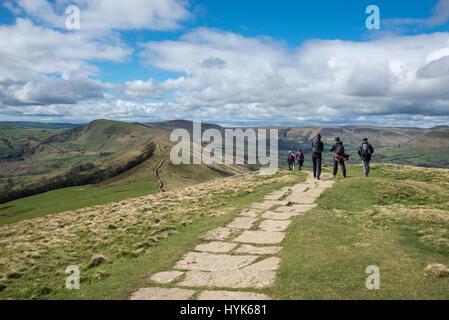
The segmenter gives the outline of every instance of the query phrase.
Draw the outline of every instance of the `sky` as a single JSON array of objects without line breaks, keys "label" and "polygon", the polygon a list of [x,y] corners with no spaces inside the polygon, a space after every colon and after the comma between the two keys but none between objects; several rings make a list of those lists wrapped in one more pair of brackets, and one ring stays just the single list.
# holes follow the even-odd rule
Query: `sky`
[{"label": "sky", "polygon": [[[83,123],[97,119],[146,122],[180,119],[217,123],[226,126],[261,125],[359,125],[431,127],[449,124],[449,0],[319,0],[315,1],[297,0],[126,0],[0,0],[0,121],[31,121]],[[365,23],[371,12],[365,13],[369,4],[379,7],[380,29],[368,30]],[[66,28],[75,21],[66,8],[75,5],[79,10],[79,28]]]}]

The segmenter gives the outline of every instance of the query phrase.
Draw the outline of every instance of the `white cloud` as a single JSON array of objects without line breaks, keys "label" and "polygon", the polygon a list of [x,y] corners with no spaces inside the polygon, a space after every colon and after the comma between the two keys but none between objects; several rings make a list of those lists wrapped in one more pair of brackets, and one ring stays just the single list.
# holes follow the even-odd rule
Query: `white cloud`
[{"label": "white cloud", "polygon": [[[123,44],[119,33],[112,31],[137,28],[150,29],[171,29],[179,27],[179,22],[188,17],[185,1],[155,1],[147,8],[136,6],[137,2],[101,2],[73,1],[81,7],[84,18],[89,18],[89,11],[99,16],[82,22],[81,32],[69,32],[58,29],[62,10],[67,1],[58,0],[50,5],[47,1],[19,0],[20,7],[33,17],[34,23],[27,18],[21,18],[12,26],[0,26],[0,111],[1,115],[86,120],[105,117],[126,120],[164,120],[180,118],[226,123],[261,124],[321,124],[363,123],[382,125],[439,125],[449,121],[449,33],[438,33],[404,37],[398,36],[362,42],[331,40],[311,40],[296,49],[267,37],[252,38],[229,32],[205,28],[196,29],[173,41],[152,41],[142,44],[140,57],[144,65],[171,72],[182,73],[179,77],[159,82],[148,76],[144,79],[130,79],[123,84],[111,85],[88,79],[100,72],[92,63],[99,60],[121,62],[127,61],[134,50]],[[36,26],[38,20],[44,21],[46,26]],[[114,3],[109,8],[100,3]],[[158,18],[146,20],[142,16],[153,17]],[[137,19],[127,19],[135,13]]]},{"label": "white cloud", "polygon": [[78,76],[91,74],[99,70],[87,63],[91,61],[123,61],[131,54],[131,49],[112,39],[95,39],[82,32],[62,32],[35,25],[27,19],[18,18],[15,25],[7,26],[0,26],[0,80],[6,78],[19,79],[36,78],[38,73],[49,74],[58,74],[68,77],[74,74]]},{"label": "white cloud", "polygon": [[[284,123],[300,118],[312,121],[351,122],[362,116],[412,115],[449,116],[449,81],[447,72],[433,73],[432,79],[422,76],[430,57],[437,57],[449,48],[449,32],[406,37],[394,37],[366,42],[312,40],[300,47],[292,49],[266,38],[246,38],[240,35],[208,29],[198,29],[182,37],[177,41],[148,42],[142,55],[146,63],[165,70],[183,73],[187,75],[169,82],[178,84],[172,98],[175,104],[192,109],[192,115],[205,117],[209,120],[227,119],[264,120],[268,117]],[[203,65],[211,56],[226,62],[221,68],[207,69]],[[209,110],[222,110],[214,115]],[[168,82],[159,85],[166,86]]]}]

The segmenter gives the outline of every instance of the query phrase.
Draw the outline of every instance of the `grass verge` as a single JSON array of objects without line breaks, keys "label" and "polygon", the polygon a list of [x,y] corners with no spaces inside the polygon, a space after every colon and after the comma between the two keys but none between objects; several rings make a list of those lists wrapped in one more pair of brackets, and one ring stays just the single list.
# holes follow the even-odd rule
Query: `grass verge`
[{"label": "grass verge", "polygon": [[[280,299],[449,299],[449,272],[432,273],[424,270],[430,268],[436,271],[435,265],[449,266],[449,212],[447,208],[447,186],[448,170],[424,169],[396,166],[374,166],[371,178],[367,180],[361,177],[361,166],[348,167],[348,179],[341,179],[318,199],[318,207],[310,211],[304,216],[297,218],[289,228],[283,249],[280,254],[282,261],[275,287],[267,291]],[[368,276],[365,272],[369,265],[375,265],[380,268],[381,290],[368,290],[364,284]]]}]

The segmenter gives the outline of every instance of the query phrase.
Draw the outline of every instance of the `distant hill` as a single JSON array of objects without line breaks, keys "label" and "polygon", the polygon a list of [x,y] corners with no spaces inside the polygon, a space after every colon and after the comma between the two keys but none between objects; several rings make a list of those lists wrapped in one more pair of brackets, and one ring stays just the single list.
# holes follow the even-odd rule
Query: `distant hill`
[{"label": "distant hill", "polygon": [[52,129],[65,129],[74,128],[79,126],[82,124],[62,123],[52,123],[36,122],[14,121],[0,121],[0,125],[3,124],[19,127],[26,128],[31,128]]},{"label": "distant hill", "polygon": [[307,142],[312,140],[319,132],[322,136],[323,141],[332,143],[337,136],[341,138],[345,143],[347,145],[356,145],[360,144],[363,138],[368,138],[373,146],[378,147],[383,147],[404,144],[426,132],[426,129],[414,128],[400,128],[384,127],[362,126],[323,127],[301,127],[287,128],[280,130],[283,134],[282,137],[287,140],[292,140],[300,142]]},{"label": "distant hill", "polygon": [[[171,130],[182,124],[188,129],[188,122],[173,122],[150,124],[130,123],[102,119],[69,129],[48,129],[26,128],[0,123],[0,156],[7,160],[0,164],[0,189],[5,189],[4,200],[15,199],[19,196],[38,193],[47,190],[52,190],[70,185],[98,182],[104,189],[128,186],[147,185],[151,186],[135,192],[136,196],[190,185],[222,176],[232,175],[247,170],[239,166],[210,166],[206,165],[188,166],[175,166],[168,160],[173,143],[168,140]],[[116,195],[115,200],[121,200],[120,195]],[[147,153],[148,147],[155,151]],[[21,192],[21,190],[34,190],[31,192]]]},{"label": "distant hill", "polygon": [[[252,166],[201,165],[197,166],[175,166],[169,160],[169,154],[173,144],[169,139],[171,131],[179,128],[186,129],[191,133],[193,125],[192,121],[178,120],[149,123],[131,123],[101,119],[82,125],[75,125],[71,128],[57,128],[68,124],[53,124],[56,128],[50,128],[38,123],[0,122],[0,189],[7,188],[14,190],[61,179],[72,178],[76,174],[100,176],[108,178],[98,180],[104,188],[135,185],[147,181],[156,186],[144,192],[155,192],[189,185],[219,177],[256,169]],[[367,137],[377,150],[374,156],[374,162],[394,163],[433,167],[449,167],[449,128],[441,127],[434,129],[379,127],[367,126],[344,126],[338,127],[321,126],[317,127],[279,127],[279,163],[281,167],[286,165],[286,155],[288,151],[302,148],[306,155],[306,165],[310,165],[310,141],[320,132],[325,145],[324,165],[331,165],[333,155],[328,151],[337,135],[344,141],[348,153],[352,155],[350,163],[359,163],[356,151],[363,138]],[[154,154],[142,163],[136,161],[145,151],[150,144],[155,146]],[[214,124],[202,123],[202,131],[213,128],[223,132],[227,128]],[[119,174],[109,179],[111,172]]]},{"label": "distant hill", "polygon": [[425,133],[408,142],[406,145],[412,147],[436,148],[449,148],[449,128],[445,127],[441,128],[439,126],[436,130],[432,130]]}]

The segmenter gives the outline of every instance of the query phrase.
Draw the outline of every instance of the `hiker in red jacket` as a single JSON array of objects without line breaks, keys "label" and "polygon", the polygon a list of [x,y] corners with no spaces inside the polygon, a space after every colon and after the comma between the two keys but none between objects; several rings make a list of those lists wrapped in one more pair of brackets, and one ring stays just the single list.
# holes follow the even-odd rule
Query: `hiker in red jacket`
[{"label": "hiker in red jacket", "polygon": [[294,170],[294,166],[295,158],[294,153],[293,155],[292,151],[289,151],[288,162],[289,167],[289,171],[290,171]]},{"label": "hiker in red jacket", "polygon": [[304,161],[304,154],[300,148],[296,154],[296,159],[298,162],[298,168],[299,172],[303,167]]}]

